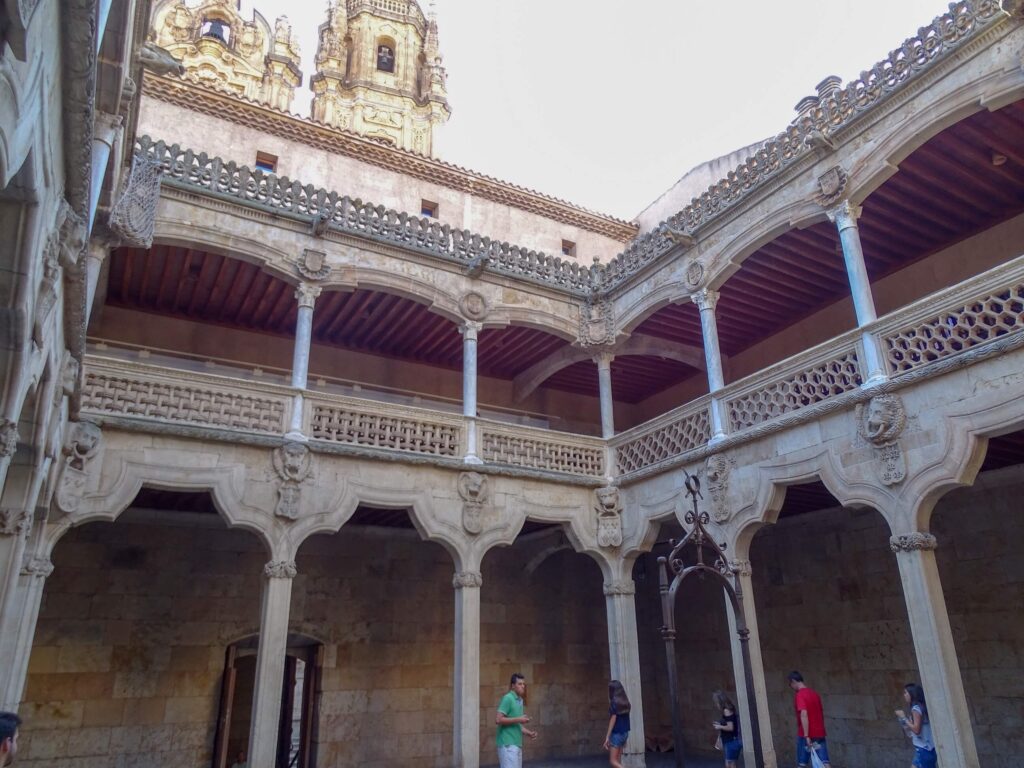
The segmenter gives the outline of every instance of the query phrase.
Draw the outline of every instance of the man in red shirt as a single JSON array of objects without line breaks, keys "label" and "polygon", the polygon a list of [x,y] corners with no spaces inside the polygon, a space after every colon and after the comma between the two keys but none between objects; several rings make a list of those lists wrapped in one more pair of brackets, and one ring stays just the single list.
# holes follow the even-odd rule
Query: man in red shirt
[{"label": "man in red shirt", "polygon": [[797,719],[797,760],[799,768],[805,768],[811,764],[810,752],[813,748],[818,757],[826,767],[830,766],[825,729],[822,703],[818,694],[806,685],[800,672],[794,671],[788,675],[789,686],[795,693],[795,707]]}]

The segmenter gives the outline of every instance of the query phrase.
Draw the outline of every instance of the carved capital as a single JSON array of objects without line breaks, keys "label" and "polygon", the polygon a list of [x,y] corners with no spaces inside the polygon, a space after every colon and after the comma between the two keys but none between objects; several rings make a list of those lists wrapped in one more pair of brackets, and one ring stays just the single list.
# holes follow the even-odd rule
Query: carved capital
[{"label": "carved capital", "polygon": [[461,571],[454,574],[452,583],[454,589],[475,588],[481,588],[483,581],[481,573],[474,571]]},{"label": "carved capital", "polygon": [[121,129],[123,122],[123,116],[104,112],[97,112],[95,119],[94,135],[94,139],[108,145],[112,145],[114,141],[117,131]]},{"label": "carved capital", "polygon": [[31,526],[32,520],[32,516],[28,511],[15,509],[0,509],[0,535],[9,536],[19,536],[25,534]]},{"label": "carved capital", "polygon": [[21,572],[22,574],[44,579],[48,577],[52,574],[54,567],[52,563],[48,557],[34,556],[30,557],[26,556],[23,562]]},{"label": "carved capital", "polygon": [[297,569],[294,561],[288,561],[282,560],[280,561],[271,561],[266,564],[264,568],[264,575],[268,578],[285,578],[289,579],[294,578],[297,574]]},{"label": "carved capital", "polygon": [[841,230],[857,226],[857,222],[862,212],[862,207],[853,204],[850,200],[846,199],[841,201],[840,203],[826,212],[827,217]]},{"label": "carved capital", "polygon": [[605,596],[620,595],[631,595],[635,594],[636,586],[632,580],[620,580],[611,582],[604,582],[603,587],[603,592]]},{"label": "carved capital", "polygon": [[2,419],[0,422],[0,458],[13,456],[16,450],[19,437],[17,423],[8,419]]},{"label": "carved capital", "polygon": [[935,550],[937,547],[937,540],[932,534],[921,532],[914,532],[907,534],[893,535],[890,539],[890,548],[894,553],[918,551],[923,550]]},{"label": "carved capital", "polygon": [[718,291],[708,288],[704,288],[691,294],[691,299],[698,307],[700,311],[710,310],[714,312],[720,295]]},{"label": "carved capital", "polygon": [[161,163],[148,155],[136,155],[133,161],[127,184],[109,216],[109,228],[124,244],[140,248],[149,248],[152,244],[155,228],[156,211],[159,200],[161,179],[163,168]]},{"label": "carved capital", "polygon": [[602,350],[604,351],[599,351],[594,355],[593,359],[598,368],[609,368],[615,357],[614,352],[610,350]]},{"label": "carved capital", "polygon": [[752,565],[750,560],[744,559],[736,559],[729,562],[729,569],[735,574],[740,576],[749,577],[752,575]]},{"label": "carved capital", "polygon": [[322,287],[304,283],[300,283],[297,287],[295,293],[295,297],[300,308],[313,308],[316,300],[322,292]]},{"label": "carved capital", "polygon": [[483,324],[479,322],[467,320],[460,326],[459,331],[463,338],[469,340],[476,341],[478,338],[479,331],[482,330]]}]

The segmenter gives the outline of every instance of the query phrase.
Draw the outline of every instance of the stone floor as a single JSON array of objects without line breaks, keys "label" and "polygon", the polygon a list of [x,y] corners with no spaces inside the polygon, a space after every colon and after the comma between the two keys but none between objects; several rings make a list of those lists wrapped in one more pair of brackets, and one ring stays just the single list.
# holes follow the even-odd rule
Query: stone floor
[{"label": "stone floor", "polygon": [[[609,765],[606,756],[580,758],[533,761],[528,759],[524,761],[524,768],[598,768]],[[723,760],[721,756],[710,757],[697,755],[685,755],[685,768],[722,768]],[[647,768],[674,768],[675,764],[673,753],[647,753],[646,758]],[[740,766],[744,765],[741,757]]]}]

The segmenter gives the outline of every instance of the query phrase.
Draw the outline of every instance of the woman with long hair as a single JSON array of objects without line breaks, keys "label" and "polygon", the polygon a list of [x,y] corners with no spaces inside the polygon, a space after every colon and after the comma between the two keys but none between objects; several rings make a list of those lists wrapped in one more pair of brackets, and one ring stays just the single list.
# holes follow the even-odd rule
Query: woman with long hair
[{"label": "woman with long hair", "polygon": [[609,684],[609,713],[610,717],[603,747],[609,752],[609,763],[612,768],[622,768],[621,759],[623,750],[629,735],[630,727],[630,715],[631,705],[623,686],[618,680],[611,680]]},{"label": "woman with long hair", "polygon": [[922,686],[915,683],[910,683],[905,686],[903,694],[904,700],[911,707],[909,716],[901,708],[895,712],[900,724],[911,739],[915,750],[915,754],[912,764],[913,768],[937,768],[937,757]]},{"label": "woman with long hair", "polygon": [[721,720],[713,721],[713,726],[719,733],[726,768],[736,768],[739,755],[742,750],[742,744],[736,706],[725,692],[718,690],[713,693],[713,701],[715,708],[721,716]]}]

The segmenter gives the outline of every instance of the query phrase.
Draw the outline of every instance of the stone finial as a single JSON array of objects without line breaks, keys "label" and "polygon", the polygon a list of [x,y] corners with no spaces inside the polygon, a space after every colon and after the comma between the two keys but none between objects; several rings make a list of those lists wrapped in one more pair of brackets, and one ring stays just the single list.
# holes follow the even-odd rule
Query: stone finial
[{"label": "stone finial", "polygon": [[264,575],[268,578],[276,578],[280,579],[285,578],[289,579],[294,578],[297,574],[297,568],[295,562],[290,560],[281,560],[279,561],[271,561],[265,564],[264,571]]},{"label": "stone finial", "polygon": [[933,550],[937,549],[937,540],[932,534],[923,532],[911,532],[913,533],[894,535],[890,537],[890,548],[894,553],[918,551]]},{"label": "stone finial", "polygon": [[835,75],[829,75],[816,85],[817,96],[819,100],[829,97],[842,87],[842,78]]}]

